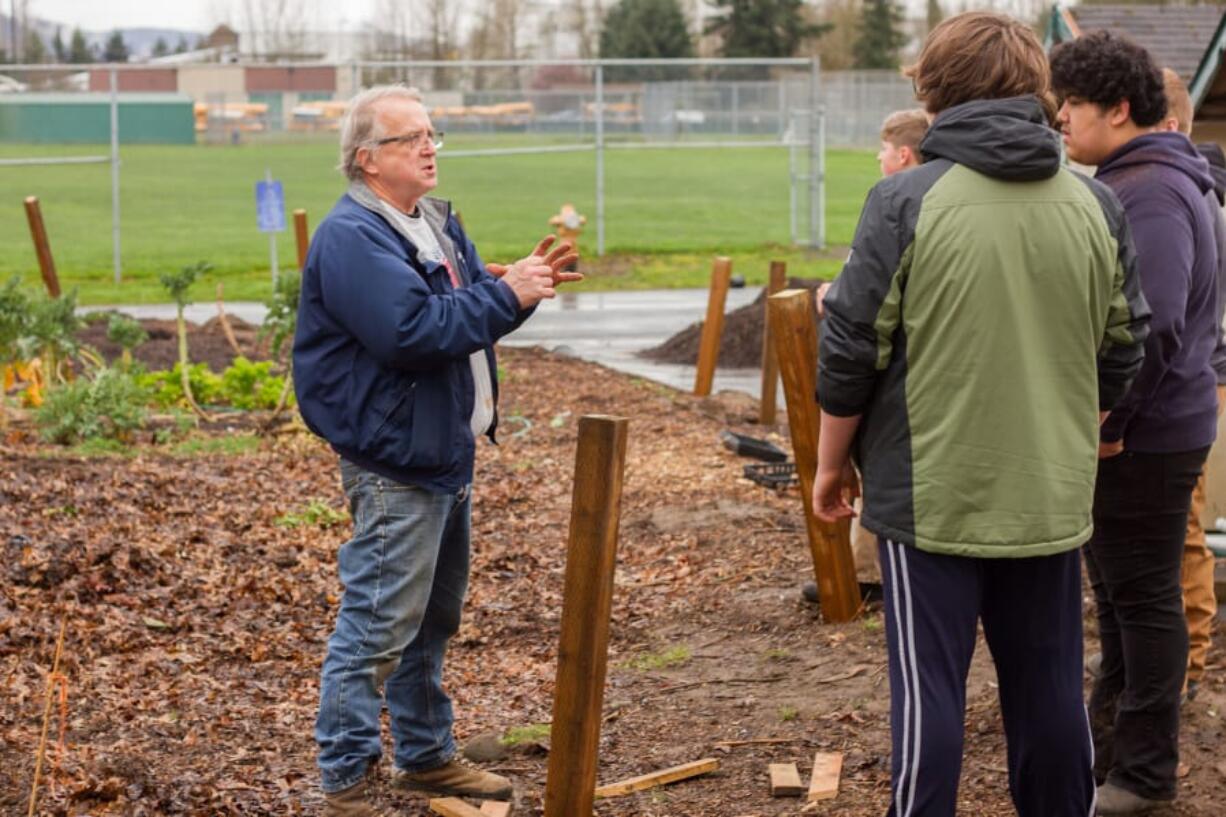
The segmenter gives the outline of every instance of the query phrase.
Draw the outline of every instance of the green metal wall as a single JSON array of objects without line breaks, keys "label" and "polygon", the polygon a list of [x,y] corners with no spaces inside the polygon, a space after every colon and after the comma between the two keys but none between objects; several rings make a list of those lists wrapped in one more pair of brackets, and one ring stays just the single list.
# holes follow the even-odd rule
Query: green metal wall
[{"label": "green metal wall", "polygon": [[[110,100],[107,94],[68,94],[22,95],[0,95],[0,141],[43,144],[110,143]],[[166,94],[124,94],[119,97],[119,135],[121,144],[194,144],[195,138],[192,100],[185,96]]]}]

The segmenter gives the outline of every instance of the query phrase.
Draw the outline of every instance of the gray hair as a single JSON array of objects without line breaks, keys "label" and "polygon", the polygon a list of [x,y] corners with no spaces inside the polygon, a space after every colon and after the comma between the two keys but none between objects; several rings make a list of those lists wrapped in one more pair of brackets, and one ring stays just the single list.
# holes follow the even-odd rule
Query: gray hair
[{"label": "gray hair", "polygon": [[423,96],[418,89],[399,84],[372,87],[359,93],[351,100],[340,127],[341,136],[339,168],[349,180],[362,180],[362,171],[357,161],[357,151],[363,147],[371,148],[374,141],[383,136],[377,115],[379,103],[385,99],[394,98],[423,103]]}]

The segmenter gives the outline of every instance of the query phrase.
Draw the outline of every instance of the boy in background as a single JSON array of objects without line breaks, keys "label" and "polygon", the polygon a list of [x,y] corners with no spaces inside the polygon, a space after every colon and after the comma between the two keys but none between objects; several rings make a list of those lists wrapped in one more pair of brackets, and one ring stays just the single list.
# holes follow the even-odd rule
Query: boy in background
[{"label": "boy in background", "polygon": [[[894,111],[885,118],[880,133],[881,147],[877,157],[883,179],[922,164],[920,145],[929,128],[929,116],[922,108]],[[877,537],[861,527],[858,518],[852,520],[851,537],[854,564],[861,593],[865,601],[881,600],[881,575],[877,552]],[[820,602],[816,582],[809,581],[802,584],[802,594],[805,600],[815,604]],[[819,286],[815,294],[818,317],[824,317],[823,300],[832,283],[828,282]]]}]

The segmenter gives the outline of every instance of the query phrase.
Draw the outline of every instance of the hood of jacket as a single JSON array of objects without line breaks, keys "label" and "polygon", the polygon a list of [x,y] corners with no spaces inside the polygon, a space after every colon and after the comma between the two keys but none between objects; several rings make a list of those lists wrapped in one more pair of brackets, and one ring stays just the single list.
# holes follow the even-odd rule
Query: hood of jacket
[{"label": "hood of jacket", "polygon": [[1131,140],[1111,153],[1098,167],[1096,176],[1100,177],[1117,171],[1144,165],[1160,165],[1178,171],[1189,177],[1204,194],[1214,189],[1214,180],[1210,173],[1209,164],[1185,135],[1177,132],[1159,132],[1145,134]]},{"label": "hood of jacket", "polygon": [[944,158],[994,178],[1010,181],[1035,181],[1050,178],[1059,171],[1061,161],[1060,138],[1049,125],[1042,106],[1034,95],[1003,99],[971,101],[945,110],[936,117],[919,148],[924,161]]},{"label": "hood of jacket", "polygon": [[1209,165],[1209,171],[1213,179],[1215,194],[1220,205],[1226,205],[1226,154],[1218,143],[1198,143],[1195,148],[1199,154],[1206,159]]}]

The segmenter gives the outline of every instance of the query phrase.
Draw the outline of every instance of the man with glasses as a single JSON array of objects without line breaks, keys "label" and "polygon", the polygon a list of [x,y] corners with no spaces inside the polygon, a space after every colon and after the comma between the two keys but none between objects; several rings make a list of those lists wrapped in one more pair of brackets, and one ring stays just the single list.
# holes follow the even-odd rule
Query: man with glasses
[{"label": "man with glasses", "polygon": [[393,784],[429,794],[509,799],[513,789],[509,780],[456,762],[451,703],[440,682],[448,639],[458,630],[469,569],[470,508],[475,440],[482,435],[495,439],[497,389],[494,343],[520,325],[543,298],[552,298],[557,284],[582,278],[563,269],[578,257],[566,243],[549,252],[552,237],[543,240],[532,254],[508,266],[484,265],[447,202],[425,196],[437,185],[441,134],[434,132],[419,93],[400,85],[365,90],[352,101],[341,128],[341,166],[350,186],[316,231],[304,271],[294,354],[295,385],[303,420],[339,454],[341,478],[353,519],[353,537],[340,548],[336,562],[345,589],[323,666],[316,733],[326,817],[377,817],[370,782],[381,755],[380,711],[386,701],[395,746]]}]

